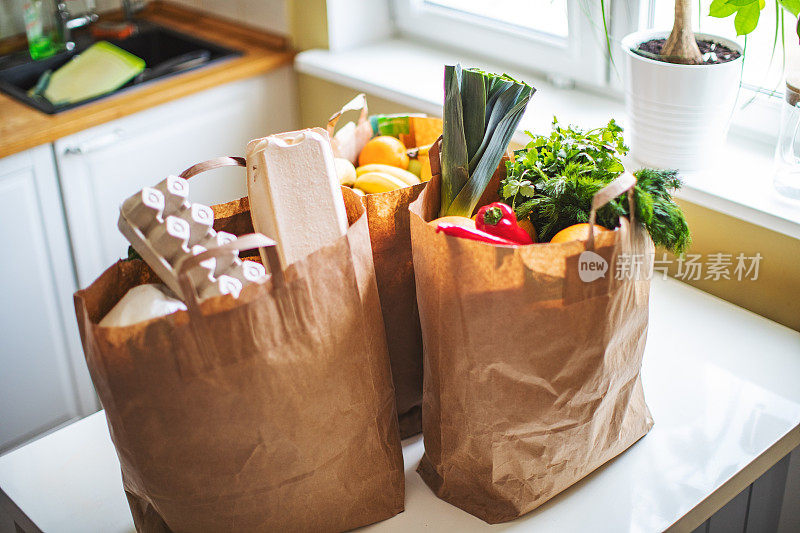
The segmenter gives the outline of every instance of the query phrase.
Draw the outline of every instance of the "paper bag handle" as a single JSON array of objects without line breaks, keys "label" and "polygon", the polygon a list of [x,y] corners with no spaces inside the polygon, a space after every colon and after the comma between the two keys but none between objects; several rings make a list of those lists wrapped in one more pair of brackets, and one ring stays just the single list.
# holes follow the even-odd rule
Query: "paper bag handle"
[{"label": "paper bag handle", "polygon": [[[284,285],[284,274],[278,256],[276,242],[260,233],[254,233],[239,237],[234,241],[218,247],[211,248],[200,254],[186,259],[181,265],[178,274],[180,287],[188,300],[194,298],[196,304],[197,294],[189,279],[185,274],[190,269],[210,258],[216,258],[242,250],[257,248],[264,248],[269,270],[272,277],[273,287],[279,287]],[[215,158],[193,165],[181,173],[180,177],[187,179],[206,171],[228,166],[246,166],[246,161],[244,157],[225,156]],[[190,285],[184,285],[186,281]],[[188,307],[190,302],[186,302]]]},{"label": "paper bag handle", "polygon": [[269,271],[272,279],[273,287],[280,288],[285,284],[284,272],[281,268],[275,241],[258,232],[239,237],[235,240],[220,246],[211,248],[197,255],[186,258],[179,266],[178,279],[189,313],[194,317],[199,316],[199,300],[196,290],[188,273],[193,268],[197,267],[202,262],[212,258],[216,259],[228,255],[232,255],[239,251],[257,248],[264,249],[268,262]]},{"label": "paper bag handle", "polygon": [[186,169],[179,175],[181,178],[188,179],[196,175],[206,171],[228,166],[238,166],[245,167],[246,163],[245,158],[241,157],[225,156],[211,159],[194,165]]},{"label": "paper bag handle", "polygon": [[360,93],[346,104],[337,112],[330,117],[327,124],[327,131],[330,138],[333,138],[335,126],[343,114],[348,111],[361,110],[358,121],[358,126],[368,120],[368,109],[366,97],[365,93]]},{"label": "paper bag handle", "polygon": [[630,214],[629,219],[632,226],[634,223],[635,209],[633,195],[633,189],[637,182],[636,177],[628,171],[625,171],[610,183],[596,193],[593,197],[589,220],[589,234],[587,244],[587,250],[594,250],[594,227],[596,220],[596,212],[610,201],[627,191],[628,195],[629,209]]}]

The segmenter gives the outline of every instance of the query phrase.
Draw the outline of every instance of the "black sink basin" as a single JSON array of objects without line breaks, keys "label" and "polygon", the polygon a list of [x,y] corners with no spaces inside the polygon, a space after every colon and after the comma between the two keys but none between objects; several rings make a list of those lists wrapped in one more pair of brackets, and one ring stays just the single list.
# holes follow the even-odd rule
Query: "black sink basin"
[{"label": "black sink basin", "polygon": [[28,90],[35,86],[42,74],[49,69],[54,71],[95,42],[89,35],[85,33],[76,37],[76,46],[72,51],[60,53],[44,60],[34,61],[24,52],[9,56],[0,57],[0,90],[32,107],[49,114],[54,114],[83,105],[139,85],[199,68],[225,59],[242,55],[240,51],[230,49],[163,27],[151,23],[139,22],[139,31],[130,37],[120,40],[107,39],[113,44],[139,57],[145,61],[147,69],[143,74],[112,93],[75,103],[56,106],[42,97],[28,95]]}]

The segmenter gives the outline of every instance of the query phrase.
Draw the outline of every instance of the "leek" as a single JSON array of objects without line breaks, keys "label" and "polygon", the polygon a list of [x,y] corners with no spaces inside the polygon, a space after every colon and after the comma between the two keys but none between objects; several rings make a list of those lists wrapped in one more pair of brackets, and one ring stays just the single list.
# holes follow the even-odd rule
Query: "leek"
[{"label": "leek", "polygon": [[473,68],[463,70],[459,64],[445,67],[445,92],[443,134],[441,154],[441,164],[442,174],[440,216],[460,215],[469,217],[476,207],[503,155],[535,89],[506,75],[489,74]]}]

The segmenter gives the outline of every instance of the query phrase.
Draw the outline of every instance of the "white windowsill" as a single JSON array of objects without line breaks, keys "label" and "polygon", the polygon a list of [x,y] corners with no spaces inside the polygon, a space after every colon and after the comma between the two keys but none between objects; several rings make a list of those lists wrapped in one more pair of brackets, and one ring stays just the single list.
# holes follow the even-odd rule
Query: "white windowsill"
[{"label": "white windowsill", "polygon": [[[538,89],[514,139],[525,143],[524,129],[543,134],[550,131],[550,124],[555,114],[561,123],[571,123],[586,127],[596,127],[604,124],[612,117],[624,126],[627,121],[623,102],[616,97],[609,97],[579,89],[558,88],[539,77],[468,56],[400,39],[383,41],[344,51],[310,50],[298,54],[295,61],[297,71],[399,103],[435,115],[441,115],[443,94],[443,66],[459,61],[466,66],[479,66],[493,72],[506,72],[529,82]],[[694,203],[800,240],[800,204],[782,197],[772,188],[772,146],[731,135],[717,167],[707,172],[683,174],[684,186],[677,196]]]}]

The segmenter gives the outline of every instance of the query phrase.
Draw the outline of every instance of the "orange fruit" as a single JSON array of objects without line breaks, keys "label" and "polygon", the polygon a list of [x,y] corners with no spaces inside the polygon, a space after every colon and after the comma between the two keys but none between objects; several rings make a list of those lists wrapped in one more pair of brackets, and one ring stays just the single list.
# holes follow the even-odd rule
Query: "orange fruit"
[{"label": "orange fruit", "polygon": [[379,136],[368,141],[362,150],[359,156],[359,166],[371,164],[383,164],[397,167],[407,170],[409,165],[409,159],[405,145],[399,139],[389,136]]},{"label": "orange fruit", "polygon": [[[560,231],[551,239],[550,243],[560,243],[578,240],[587,240],[589,237],[589,223],[579,223],[567,227]],[[596,232],[606,232],[610,230],[602,226],[595,224],[595,228]]]}]

